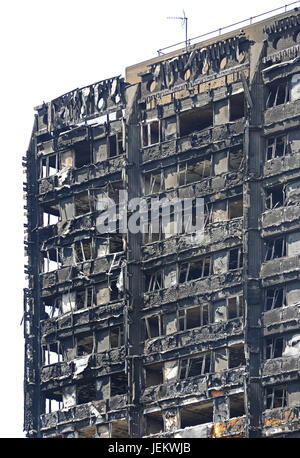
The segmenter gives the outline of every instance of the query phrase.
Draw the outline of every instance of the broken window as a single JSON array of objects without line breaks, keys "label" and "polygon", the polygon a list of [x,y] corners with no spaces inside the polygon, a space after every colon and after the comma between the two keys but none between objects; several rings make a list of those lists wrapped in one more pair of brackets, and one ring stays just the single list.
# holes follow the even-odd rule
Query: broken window
[{"label": "broken window", "polygon": [[143,147],[145,147],[153,145],[159,143],[161,140],[161,124],[159,120],[155,120],[142,125],[142,143]]},{"label": "broken window", "polygon": [[108,139],[108,146],[109,158],[115,157],[120,155],[124,153],[123,145],[122,132],[118,132],[117,134],[109,136]]},{"label": "broken window", "polygon": [[127,394],[128,390],[128,380],[127,376],[124,371],[119,373],[115,373],[110,376],[110,395],[113,396],[122,395]]},{"label": "broken window", "polygon": [[274,209],[280,207],[284,205],[284,185],[282,185],[275,188],[266,191],[266,208],[269,210]]},{"label": "broken window", "polygon": [[155,272],[153,272],[145,274],[145,292],[149,292],[162,289],[164,287],[163,284],[163,271],[162,269]]},{"label": "broken window", "polygon": [[90,438],[95,438],[96,436],[96,427],[94,426],[90,426],[92,427],[83,428],[78,430],[77,433],[78,433],[77,438],[83,438],[81,439]]},{"label": "broken window", "polygon": [[63,361],[63,355],[61,346],[59,341],[52,344],[50,344],[43,346],[42,357],[42,361],[45,366],[58,363]]},{"label": "broken window", "polygon": [[157,315],[153,315],[148,317],[145,317],[143,321],[144,325],[144,337],[147,341],[147,339],[151,339],[163,335],[163,318],[161,314]]},{"label": "broken window", "polygon": [[124,182],[122,181],[114,181],[116,182],[111,182],[109,183],[108,194],[109,199],[110,199],[116,204],[120,203],[119,202],[120,192],[124,190]]},{"label": "broken window", "polygon": [[290,101],[290,97],[289,82],[287,81],[275,81],[274,83],[270,84],[268,88],[269,92],[267,99],[266,107],[269,108],[283,104],[284,104]]},{"label": "broken window", "polygon": [[209,127],[213,126],[213,106],[214,105],[210,104],[204,107],[197,108],[186,111],[179,114],[180,138],[191,134],[194,132],[200,131]]},{"label": "broken window", "polygon": [[156,363],[154,364],[145,366],[145,386],[148,387],[159,385],[163,384],[163,363]]},{"label": "broken window", "polygon": [[232,122],[242,118],[245,116],[245,106],[244,93],[240,93],[230,97],[230,122]]},{"label": "broken window", "polygon": [[231,220],[237,218],[243,217],[243,199],[241,198],[237,198],[239,199],[232,199],[228,201],[228,209],[229,219]]},{"label": "broken window", "polygon": [[92,163],[92,157],[91,144],[88,142],[84,141],[84,142],[77,143],[73,145],[74,152],[75,156],[75,166],[76,168],[80,168],[86,165],[88,165]]},{"label": "broken window", "polygon": [[84,356],[89,355],[93,353],[94,343],[94,338],[93,334],[85,334],[87,335],[82,335],[77,337],[77,356]]},{"label": "broken window", "polygon": [[50,413],[55,412],[62,409],[63,407],[63,402],[61,393],[57,391],[51,393],[46,394],[45,401],[45,412],[46,414]]},{"label": "broken window", "polygon": [[54,249],[47,250],[46,252],[42,252],[43,254],[43,272],[46,273],[51,272],[55,270],[60,269],[62,265],[60,249],[56,248],[52,248]]},{"label": "broken window", "polygon": [[207,325],[211,322],[211,313],[210,306],[207,304],[200,306],[191,308],[183,309],[178,311],[178,331],[184,331],[196,328]]},{"label": "broken window", "polygon": [[144,191],[145,195],[151,194],[158,193],[164,190],[164,179],[163,172],[160,170],[156,172],[152,172],[145,174],[144,179]]},{"label": "broken window", "polygon": [[91,212],[92,210],[90,204],[90,198],[89,191],[83,191],[83,192],[76,194],[74,194],[74,198],[75,216],[80,216]]},{"label": "broken window", "polygon": [[110,301],[115,301],[119,300],[122,295],[118,287],[118,278],[112,279],[110,277],[109,282],[109,289]]},{"label": "broken window", "polygon": [[246,363],[245,359],[244,344],[240,343],[242,344],[239,344],[233,345],[228,348],[228,367],[229,369],[236,368],[242,366],[244,366]]},{"label": "broken window", "polygon": [[62,302],[61,297],[57,297],[49,296],[51,297],[44,298],[42,302],[42,303],[44,307],[45,319],[52,318],[56,317],[61,315],[62,311]]},{"label": "broken window", "polygon": [[213,204],[211,203],[205,203],[204,208],[204,225],[205,227],[213,222]]},{"label": "broken window", "polygon": [[188,185],[199,181],[203,179],[212,175],[212,168],[211,157],[195,162],[186,162],[179,164],[179,186]]},{"label": "broken window", "polygon": [[278,358],[282,357],[284,349],[284,341],[283,337],[275,337],[271,338],[266,339],[265,356],[266,360],[271,359]]},{"label": "broken window", "polygon": [[230,271],[242,268],[243,266],[243,253],[242,248],[236,248],[229,251],[229,263],[228,270]]},{"label": "broken window", "polygon": [[47,204],[44,204],[41,208],[42,217],[42,221],[43,227],[44,227],[55,224],[60,221],[60,216],[59,205],[55,203],[51,203]]},{"label": "broken window", "polygon": [[266,252],[265,261],[267,261],[279,258],[284,257],[287,255],[287,247],[286,240],[283,238],[280,238],[266,242]]},{"label": "broken window", "polygon": [[229,298],[227,298],[227,319],[229,320],[244,316],[244,305],[243,296],[241,295],[242,296],[237,296]]},{"label": "broken window", "polygon": [[55,154],[54,155],[50,155],[45,157],[42,157],[40,161],[40,178],[46,178],[55,174],[58,172],[58,156],[59,155]]},{"label": "broken window", "polygon": [[93,259],[93,246],[92,241],[88,240],[79,240],[81,241],[76,241],[73,247],[74,259],[76,263],[81,263]]},{"label": "broken window", "polygon": [[123,238],[122,234],[113,234],[115,235],[110,235],[109,240],[109,251],[111,254],[123,252],[124,250],[123,242]]},{"label": "broken window", "polygon": [[179,282],[180,284],[188,282],[194,280],[207,277],[213,274],[213,265],[211,256],[206,256],[198,260],[191,263],[186,263],[180,264],[179,275]]},{"label": "broken window", "polygon": [[284,287],[281,287],[277,288],[269,288],[266,290],[266,294],[265,305],[266,311],[272,310],[277,308],[286,307],[287,305],[286,291]]},{"label": "broken window", "polygon": [[89,286],[89,287],[79,290],[76,291],[76,309],[79,310],[81,309],[90,307],[94,305],[94,288],[93,286]]},{"label": "broken window", "polygon": [[239,393],[237,394],[231,395],[229,398],[230,418],[234,418],[241,417],[245,415],[245,406],[244,393]]},{"label": "broken window", "polygon": [[190,377],[194,377],[206,374],[212,372],[212,353],[208,352],[198,356],[190,358],[184,358],[179,361],[179,379],[182,380],[186,379]]},{"label": "broken window", "polygon": [[74,161],[74,157],[73,159],[74,154],[72,150],[67,150],[60,153],[60,168],[63,169],[67,167],[73,167]]},{"label": "broken window", "polygon": [[153,412],[148,414],[144,416],[145,422],[145,435],[147,436],[155,434],[158,434],[164,431],[164,423],[161,410],[157,412]]},{"label": "broken window", "polygon": [[242,148],[241,150],[237,150],[231,151],[229,153],[229,171],[232,172],[236,172],[242,169],[242,167],[244,163],[244,156]]},{"label": "broken window", "polygon": [[186,405],[180,409],[181,427],[183,429],[187,427],[191,427],[199,425],[213,422],[213,401],[208,401],[210,402],[205,402],[201,403]]},{"label": "broken window", "polygon": [[110,348],[118,348],[124,345],[124,331],[123,326],[118,326],[116,327],[110,328]]},{"label": "broken window", "polygon": [[268,387],[266,390],[266,409],[284,408],[288,406],[287,399],[288,399],[287,394],[287,386],[286,385],[282,386]]},{"label": "broken window", "polygon": [[87,384],[77,386],[77,403],[78,405],[88,403],[96,400],[96,386],[95,381],[91,381],[90,383],[85,383]]},{"label": "broken window", "polygon": [[128,438],[129,436],[128,422],[125,420],[117,420],[119,421],[115,421],[111,422],[111,432],[110,437],[113,438]]},{"label": "broken window", "polygon": [[288,136],[284,135],[282,136],[278,136],[270,138],[267,139],[267,144],[266,159],[267,161],[275,158],[285,156],[287,153],[287,137]]}]

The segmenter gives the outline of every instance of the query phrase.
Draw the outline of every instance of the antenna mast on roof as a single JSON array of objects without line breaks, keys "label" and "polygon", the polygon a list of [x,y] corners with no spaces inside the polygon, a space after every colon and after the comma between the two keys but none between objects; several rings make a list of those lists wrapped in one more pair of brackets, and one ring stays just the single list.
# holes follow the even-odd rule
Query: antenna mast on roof
[{"label": "antenna mast on roof", "polygon": [[183,17],[167,17],[167,19],[177,20],[181,20],[182,22],[182,26],[185,26],[185,37],[186,51],[188,47],[188,17],[187,19],[184,9],[183,11]]}]

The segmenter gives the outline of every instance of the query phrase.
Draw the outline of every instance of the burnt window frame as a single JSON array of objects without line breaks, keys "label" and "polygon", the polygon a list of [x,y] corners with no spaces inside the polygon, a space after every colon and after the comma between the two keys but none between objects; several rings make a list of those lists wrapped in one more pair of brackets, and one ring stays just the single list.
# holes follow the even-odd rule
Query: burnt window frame
[{"label": "burnt window frame", "polygon": [[[283,157],[289,154],[289,150],[288,146],[289,146],[287,133],[283,135],[278,135],[266,138],[266,147],[265,158],[266,162],[274,159],[278,157]],[[278,141],[279,139],[283,139],[283,150],[282,154],[277,153],[278,147]]]},{"label": "burnt window frame", "polygon": [[[212,305],[208,303],[196,306],[179,309],[177,311],[177,332],[185,332],[190,330],[199,328],[203,326],[207,326],[213,322],[212,317]],[[195,309],[199,309],[199,326],[193,327],[188,327],[188,313]],[[207,308],[207,310],[204,311],[204,308]]]},{"label": "burnt window frame", "polygon": [[[228,272],[232,272],[243,268],[243,262],[244,258],[243,247],[237,247],[239,248],[234,248],[229,250],[228,253]],[[238,252],[237,261],[237,267],[233,268],[232,269],[230,265],[231,263],[230,256],[231,258],[231,253],[236,251]]]},{"label": "burnt window frame", "polygon": [[[287,384],[283,384],[285,385],[281,385],[269,387],[268,386],[265,390],[265,406],[266,410],[271,410],[276,408],[280,408],[282,409],[288,407],[288,388]],[[274,403],[278,401],[275,398],[276,392],[280,392],[281,391],[282,392],[281,399],[281,404],[282,405],[278,406],[276,404]]]},{"label": "burnt window frame", "polygon": [[[277,287],[274,287],[266,288],[264,294],[264,307],[266,312],[269,311],[282,308],[287,307],[287,290],[285,286],[279,287],[281,286]],[[273,295],[269,294],[269,293],[273,292]],[[282,305],[277,305],[280,304]]]}]

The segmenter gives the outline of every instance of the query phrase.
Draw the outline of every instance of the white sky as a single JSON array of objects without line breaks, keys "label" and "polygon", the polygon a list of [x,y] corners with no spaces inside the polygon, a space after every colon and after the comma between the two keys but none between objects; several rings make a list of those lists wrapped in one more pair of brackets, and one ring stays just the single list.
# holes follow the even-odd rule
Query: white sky
[{"label": "white sky", "polygon": [[193,37],[284,5],[288,1],[270,0],[245,2],[228,0],[209,2],[186,0],[115,1],[87,0],[2,0],[0,8],[1,81],[0,115],[2,160],[0,170],[1,201],[2,205],[1,218],[2,222],[0,239],[2,244],[0,269],[2,310],[0,322],[1,377],[0,382],[0,437],[24,437],[23,428],[23,330],[20,324],[23,312],[23,302],[22,289],[25,285],[23,277],[23,214],[22,187],[23,177],[21,163],[29,142],[33,121],[33,107],[50,100],[77,87],[81,87],[103,79],[125,73],[125,67],[156,56],[157,49],[186,39],[180,21],[167,20],[167,16],[182,16],[183,7],[189,20],[189,38]]}]

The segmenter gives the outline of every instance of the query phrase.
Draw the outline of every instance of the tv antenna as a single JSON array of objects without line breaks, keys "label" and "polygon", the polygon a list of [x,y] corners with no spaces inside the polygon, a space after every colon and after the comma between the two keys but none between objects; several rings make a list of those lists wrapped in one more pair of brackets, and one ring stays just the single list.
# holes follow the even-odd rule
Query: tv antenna
[{"label": "tv antenna", "polygon": [[189,43],[188,42],[188,17],[187,19],[184,9],[183,11],[183,17],[167,17],[167,19],[176,20],[181,20],[182,22],[182,28],[184,25],[185,29],[185,36],[186,50],[187,48]]}]

